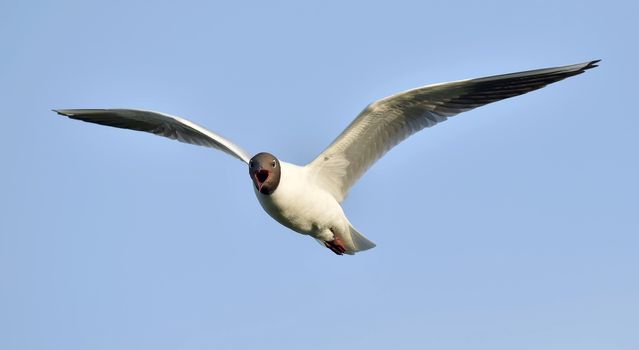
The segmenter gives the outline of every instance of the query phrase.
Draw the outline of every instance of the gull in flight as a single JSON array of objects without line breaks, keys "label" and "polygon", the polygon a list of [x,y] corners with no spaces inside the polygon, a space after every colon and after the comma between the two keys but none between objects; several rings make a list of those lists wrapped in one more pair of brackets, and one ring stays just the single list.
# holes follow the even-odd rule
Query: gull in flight
[{"label": "gull in flight", "polygon": [[337,255],[352,254],[373,248],[375,244],[354,228],[346,216],[341,205],[351,187],[374,163],[393,147],[416,132],[444,121],[450,117],[493,102],[523,94],[586,71],[597,66],[598,60],[578,64],[429,85],[402,92],[376,101],[366,107],[336,139],[311,162],[303,166],[287,163],[266,152],[252,155],[229,140],[188,120],[167,114],[144,110],[124,109],[61,109],[53,111],[70,118],[115,127],[148,132],[187,143],[215,148],[228,154],[245,163],[257,198],[263,209],[278,222],[296,232],[313,237]]}]

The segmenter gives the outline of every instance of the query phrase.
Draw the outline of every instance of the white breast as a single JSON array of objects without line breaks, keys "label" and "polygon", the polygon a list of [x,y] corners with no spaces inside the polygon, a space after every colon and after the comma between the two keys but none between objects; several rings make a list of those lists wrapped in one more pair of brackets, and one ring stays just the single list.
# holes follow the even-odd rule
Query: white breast
[{"label": "white breast", "polygon": [[255,190],[256,195],[261,205],[268,214],[283,225],[297,232],[310,235],[316,238],[329,241],[332,237],[327,236],[329,228],[335,228],[341,231],[348,228],[348,222],[340,205],[330,193],[317,186],[308,168],[303,167],[280,161],[281,171],[281,178],[278,188],[270,195],[265,195]]}]

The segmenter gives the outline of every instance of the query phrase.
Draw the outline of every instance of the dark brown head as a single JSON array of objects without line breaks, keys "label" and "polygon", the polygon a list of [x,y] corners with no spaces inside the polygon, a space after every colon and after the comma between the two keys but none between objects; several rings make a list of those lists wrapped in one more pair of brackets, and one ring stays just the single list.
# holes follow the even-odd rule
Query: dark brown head
[{"label": "dark brown head", "polygon": [[252,157],[249,162],[249,173],[256,188],[261,194],[269,195],[273,193],[277,188],[279,184],[281,175],[280,164],[278,159],[270,153],[262,152]]}]

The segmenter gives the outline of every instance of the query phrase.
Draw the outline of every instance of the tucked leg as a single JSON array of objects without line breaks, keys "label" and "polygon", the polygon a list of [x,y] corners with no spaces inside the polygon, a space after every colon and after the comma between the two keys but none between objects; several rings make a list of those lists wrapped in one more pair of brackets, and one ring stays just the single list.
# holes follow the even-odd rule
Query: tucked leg
[{"label": "tucked leg", "polygon": [[329,241],[324,241],[325,246],[338,255],[342,255],[346,252],[346,248],[343,243],[342,240],[335,235],[333,240]]}]

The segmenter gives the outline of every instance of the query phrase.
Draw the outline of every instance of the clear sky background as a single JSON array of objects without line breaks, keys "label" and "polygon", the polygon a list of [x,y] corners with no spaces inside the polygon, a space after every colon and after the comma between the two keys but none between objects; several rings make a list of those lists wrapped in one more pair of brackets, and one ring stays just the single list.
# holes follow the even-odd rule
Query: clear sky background
[{"label": "clear sky background", "polygon": [[[336,349],[541,350],[639,349],[639,202],[639,121],[637,117],[638,5],[631,1],[480,1],[292,2],[132,1],[4,1],[0,2],[0,90],[3,126],[0,142],[0,349]],[[602,58],[601,67],[535,92],[480,108],[418,133],[388,153],[356,185],[343,206],[355,226],[379,246],[356,256],[338,257],[308,238],[289,231],[272,220],[256,202],[245,165],[219,151],[179,143],[148,134],[82,123],[54,115],[52,108],[139,108],[157,110],[188,118],[233,140],[251,152],[268,151],[289,162],[304,164],[316,156],[368,103],[399,91],[432,83],[582,62]]]}]

